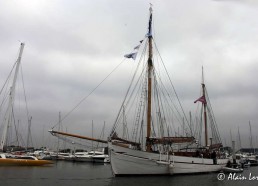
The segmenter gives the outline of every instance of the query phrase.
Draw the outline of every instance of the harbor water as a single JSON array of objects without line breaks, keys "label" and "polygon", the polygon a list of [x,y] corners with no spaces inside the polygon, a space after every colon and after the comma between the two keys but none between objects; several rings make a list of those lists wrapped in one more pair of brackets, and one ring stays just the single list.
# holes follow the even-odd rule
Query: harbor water
[{"label": "harbor water", "polygon": [[197,185],[200,186],[204,185],[215,186],[239,186],[246,185],[244,186],[258,185],[258,167],[250,167],[249,169],[245,169],[243,173],[229,174],[209,173],[205,174],[191,175],[156,176],[130,177],[113,177],[110,164],[104,164],[81,163],[58,161],[53,166],[35,167],[26,167],[8,166],[6,167],[0,166],[0,186],[74,186],[88,186],[86,185],[95,186],[142,186],[146,185],[151,186],[177,186],[186,186],[190,185],[193,186]]}]

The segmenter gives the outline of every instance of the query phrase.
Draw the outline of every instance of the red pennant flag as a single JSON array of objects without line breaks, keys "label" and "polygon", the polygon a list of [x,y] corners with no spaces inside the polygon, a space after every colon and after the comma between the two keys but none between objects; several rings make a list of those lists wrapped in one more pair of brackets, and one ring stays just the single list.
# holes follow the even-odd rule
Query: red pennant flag
[{"label": "red pennant flag", "polygon": [[193,102],[195,103],[199,101],[205,104],[207,103],[205,97],[206,96],[202,96],[195,101]]}]

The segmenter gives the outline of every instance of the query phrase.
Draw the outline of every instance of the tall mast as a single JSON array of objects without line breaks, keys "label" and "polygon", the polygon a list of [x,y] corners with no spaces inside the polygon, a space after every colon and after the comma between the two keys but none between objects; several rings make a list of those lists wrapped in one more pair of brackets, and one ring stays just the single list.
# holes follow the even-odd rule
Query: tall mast
[{"label": "tall mast", "polygon": [[252,133],[251,124],[249,120],[250,135],[250,148],[255,148],[253,146],[252,137]]},{"label": "tall mast", "polygon": [[25,43],[21,43],[20,48],[19,56],[18,57],[14,76],[12,85],[10,89],[9,100],[6,115],[4,127],[3,133],[0,145],[0,151],[2,151],[4,150],[4,146],[6,142],[8,127],[10,120],[11,122],[12,114],[12,109],[14,101],[15,95],[15,89],[17,77],[19,70],[19,68],[23,51]]},{"label": "tall mast", "polygon": [[[93,119],[92,121],[92,139],[93,137]],[[93,150],[93,140],[92,142],[92,152]]]},{"label": "tall mast", "polygon": [[205,94],[205,88],[204,79],[203,66],[202,69],[202,95],[205,101],[203,102],[202,103],[204,110],[203,114],[204,118],[204,122],[205,134],[205,146],[208,146],[208,137],[207,122],[207,113],[206,108],[207,104]]},{"label": "tall mast", "polygon": [[152,91],[152,76],[153,66],[152,59],[153,55],[152,46],[152,7],[149,8],[150,13],[148,29],[148,35],[147,33],[148,39],[149,48],[148,59],[148,85],[147,92],[148,94],[147,99],[148,97],[147,104],[147,130],[146,147],[146,151],[151,151],[151,146],[149,138],[150,138],[151,132],[151,109]]},{"label": "tall mast", "polygon": [[240,151],[242,147],[241,143],[241,139],[239,129],[239,125],[238,127],[238,133],[239,147]]},{"label": "tall mast", "polygon": [[[59,112],[59,116],[58,125],[58,131],[60,131],[61,127],[61,112]],[[60,150],[59,146],[60,142],[59,144],[59,139],[58,137],[57,146],[57,154],[59,154],[59,150]]]},{"label": "tall mast", "polygon": [[26,150],[28,150],[29,145],[30,141],[32,144],[31,133],[31,125],[32,117],[30,117],[28,121],[28,128],[27,139],[27,143]]},{"label": "tall mast", "polygon": [[189,114],[190,118],[190,135],[193,136],[193,132],[192,121],[192,115],[190,110]]}]

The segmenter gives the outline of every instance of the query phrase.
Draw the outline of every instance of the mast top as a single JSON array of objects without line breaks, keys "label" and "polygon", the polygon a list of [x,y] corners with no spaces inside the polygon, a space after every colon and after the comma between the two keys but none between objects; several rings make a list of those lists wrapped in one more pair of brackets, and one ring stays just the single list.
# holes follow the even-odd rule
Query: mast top
[{"label": "mast top", "polygon": [[204,70],[202,65],[202,83],[204,86]]},{"label": "mast top", "polygon": [[149,10],[151,14],[153,10],[152,7],[153,6],[151,2],[150,5],[150,7]]},{"label": "mast top", "polygon": [[149,7],[150,14],[148,28],[148,32],[146,36],[149,38],[153,37],[152,36],[152,14],[153,8],[152,10],[152,5],[150,2],[150,9]]},{"label": "mast top", "polygon": [[148,63],[148,82],[147,93],[148,91],[147,100],[147,127],[146,144],[146,151],[149,152],[151,151],[151,143],[150,139],[151,133],[151,117],[152,93],[152,77],[153,65],[152,60],[153,56],[152,45],[152,9],[150,6],[150,15],[148,27],[148,32],[146,36],[148,37],[149,50]]}]

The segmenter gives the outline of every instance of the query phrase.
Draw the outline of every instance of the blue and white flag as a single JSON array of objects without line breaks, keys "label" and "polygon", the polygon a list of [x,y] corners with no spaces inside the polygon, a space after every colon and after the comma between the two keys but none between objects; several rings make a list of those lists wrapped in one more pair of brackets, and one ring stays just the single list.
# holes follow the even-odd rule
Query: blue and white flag
[{"label": "blue and white flag", "polygon": [[135,47],[134,46],[134,50],[138,50],[140,48],[140,44]]},{"label": "blue and white flag", "polygon": [[134,61],[136,59],[137,53],[139,49],[140,48],[143,41],[142,39],[140,42],[139,40],[140,44],[134,47],[134,52],[124,55],[124,57],[128,58],[132,58]]},{"label": "blue and white flag", "polygon": [[132,53],[124,55],[124,57],[128,58],[132,58],[134,61],[136,59],[137,53],[137,52],[133,53]]}]

